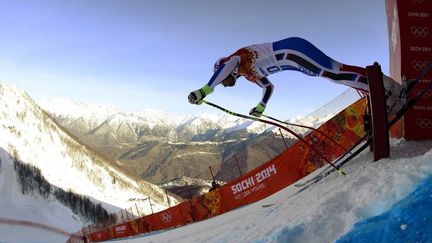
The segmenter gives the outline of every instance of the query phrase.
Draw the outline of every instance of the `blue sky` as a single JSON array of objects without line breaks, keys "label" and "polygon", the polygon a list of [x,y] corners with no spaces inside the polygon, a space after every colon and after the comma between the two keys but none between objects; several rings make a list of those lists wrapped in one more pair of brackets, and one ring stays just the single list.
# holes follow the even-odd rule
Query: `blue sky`
[{"label": "blue sky", "polygon": [[[251,44],[275,41],[292,36],[298,36],[307,39],[331,57],[346,64],[365,66],[377,61],[381,64],[384,72],[388,74],[388,45],[387,26],[384,0],[337,0],[327,1],[305,0],[269,0],[265,1],[251,0],[181,0],[150,1],[144,0],[37,0],[1,0],[0,8],[0,82],[17,84],[36,100],[61,96],[77,101],[111,105],[129,111],[137,111],[150,108],[177,114],[190,114],[208,112],[220,112],[204,105],[199,106],[188,104],[187,97],[189,92],[203,86],[211,78],[214,63],[219,57],[228,55],[240,48]],[[326,79],[306,76],[300,73],[287,71],[268,76],[275,86],[275,90],[266,110],[267,115],[285,119],[310,112],[326,103],[345,90],[345,86],[335,84]],[[260,100],[262,89],[241,77],[234,88],[217,87],[208,100],[237,112],[245,113]]]}]

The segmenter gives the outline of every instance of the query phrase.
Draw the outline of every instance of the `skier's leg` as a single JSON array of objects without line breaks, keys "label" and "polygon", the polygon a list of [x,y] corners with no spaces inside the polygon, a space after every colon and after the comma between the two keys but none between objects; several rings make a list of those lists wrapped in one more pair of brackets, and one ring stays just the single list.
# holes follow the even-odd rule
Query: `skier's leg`
[{"label": "skier's leg", "polygon": [[344,84],[353,88],[368,91],[368,87],[365,68],[343,64],[331,58],[324,53],[308,41],[297,37],[292,37],[273,43],[273,48],[277,56],[282,51],[286,53],[286,57],[278,60],[281,64],[281,66],[285,65],[294,67],[299,71],[301,71],[309,75],[320,76],[327,78],[337,83]]},{"label": "skier's leg", "polygon": [[[368,92],[368,82],[366,73],[366,69],[362,67],[344,64],[333,59],[328,56],[308,41],[297,37],[292,37],[273,43],[273,47],[277,60],[280,64],[281,67],[286,67],[286,69],[294,69],[313,76],[319,76],[327,78],[336,83],[344,84],[358,90]],[[386,98],[386,103],[389,108],[390,113],[398,109],[394,107],[399,103],[399,97],[402,87],[396,82],[383,74],[383,79]]]},{"label": "skier's leg", "polygon": [[388,109],[388,114],[392,114],[398,111],[404,105],[402,100],[401,99],[401,93],[403,88],[401,85],[391,78],[383,74],[382,76],[383,78],[383,83],[385,91],[386,100],[386,104]]},{"label": "skier's leg", "polygon": [[[331,63],[331,68],[324,66],[319,67],[324,71],[320,71],[319,75],[330,79],[337,83],[342,83],[351,87],[365,91],[368,91],[368,81],[366,71],[366,69],[362,67],[349,65],[338,62],[324,54],[324,53],[310,43],[305,40],[301,40],[303,45],[308,48],[307,56],[318,63],[326,63],[318,60],[325,60],[327,57],[327,63]],[[390,114],[395,112],[403,105],[400,100],[400,96],[402,89],[401,85],[391,78],[383,74],[382,76],[388,110]]]}]

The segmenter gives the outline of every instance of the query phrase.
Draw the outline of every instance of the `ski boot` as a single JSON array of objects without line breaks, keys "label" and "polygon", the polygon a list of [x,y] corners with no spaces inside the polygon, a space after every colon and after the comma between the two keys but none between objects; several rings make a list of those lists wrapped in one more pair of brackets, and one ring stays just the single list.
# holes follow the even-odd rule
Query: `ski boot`
[{"label": "ski boot", "polygon": [[401,86],[401,85],[391,78],[383,74],[383,82],[387,108],[387,111],[389,115],[395,114],[398,111],[403,107],[405,99],[401,98],[403,97],[403,93],[404,87]]}]

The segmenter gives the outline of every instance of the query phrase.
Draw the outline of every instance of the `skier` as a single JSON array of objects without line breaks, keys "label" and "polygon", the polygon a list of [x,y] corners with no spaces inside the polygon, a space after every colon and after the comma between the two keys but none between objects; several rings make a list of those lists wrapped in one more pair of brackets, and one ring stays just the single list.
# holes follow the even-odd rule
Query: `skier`
[{"label": "skier", "polygon": [[[308,41],[298,37],[293,37],[270,43],[257,44],[241,48],[229,56],[220,58],[214,65],[214,73],[207,84],[200,89],[191,92],[188,97],[189,102],[193,104],[201,104],[203,99],[212,92],[217,85],[221,84],[225,87],[231,87],[235,85],[237,79],[241,76],[263,88],[263,94],[260,102],[250,110],[249,114],[258,117],[262,115],[273,92],[274,87],[267,77],[271,74],[286,70],[294,70],[299,71],[311,76],[319,76],[327,78],[336,83],[341,83],[363,92],[368,92],[368,82],[365,68],[356,66],[347,65],[336,61],[329,57]],[[383,75],[384,85],[387,105],[389,114],[397,111],[401,104],[398,104],[399,97],[402,87],[388,76]]]}]

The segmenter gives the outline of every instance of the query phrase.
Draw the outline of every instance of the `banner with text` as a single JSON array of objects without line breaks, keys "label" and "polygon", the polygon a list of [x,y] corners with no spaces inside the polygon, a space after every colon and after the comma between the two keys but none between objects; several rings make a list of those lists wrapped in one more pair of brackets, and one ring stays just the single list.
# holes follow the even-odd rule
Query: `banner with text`
[{"label": "banner with text", "polygon": [[149,215],[127,223],[118,225],[103,231],[93,233],[88,237],[93,241],[99,241],[116,238],[120,238],[152,231],[171,228],[207,219],[224,213],[239,207],[256,202],[285,188],[326,164],[326,160],[333,161],[342,155],[365,135],[363,123],[363,118],[366,108],[366,103],[364,97],[342,111],[317,129],[305,136],[304,141],[298,141],[293,145],[274,158],[240,177],[226,184],[215,190],[160,212]]}]

